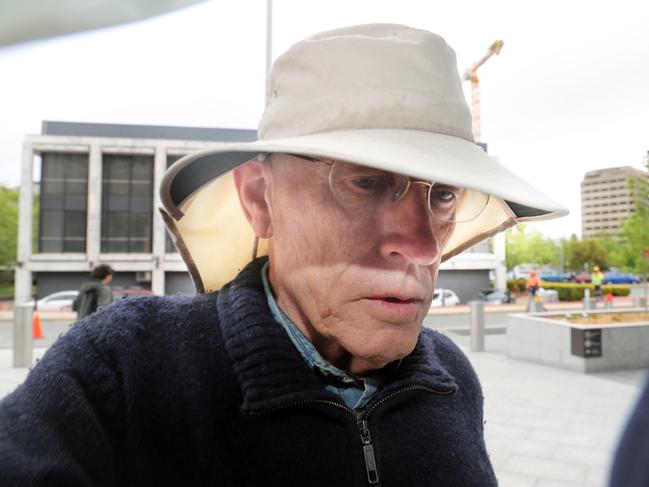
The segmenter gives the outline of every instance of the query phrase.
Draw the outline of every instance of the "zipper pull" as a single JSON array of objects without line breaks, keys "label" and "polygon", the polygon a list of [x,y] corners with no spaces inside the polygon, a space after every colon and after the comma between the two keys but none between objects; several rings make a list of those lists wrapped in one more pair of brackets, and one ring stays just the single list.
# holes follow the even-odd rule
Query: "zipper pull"
[{"label": "zipper pull", "polygon": [[368,480],[369,484],[379,484],[378,470],[377,467],[369,429],[366,420],[362,420],[360,423],[360,432],[363,445],[363,450]]}]

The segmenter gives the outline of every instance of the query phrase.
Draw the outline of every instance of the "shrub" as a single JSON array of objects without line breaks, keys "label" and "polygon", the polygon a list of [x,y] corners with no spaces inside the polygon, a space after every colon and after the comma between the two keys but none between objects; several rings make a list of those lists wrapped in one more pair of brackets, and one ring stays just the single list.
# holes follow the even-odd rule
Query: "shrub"
[{"label": "shrub", "polygon": [[602,285],[602,291],[605,295],[609,292],[614,296],[626,296],[630,295],[631,289],[630,285],[618,284],[611,284],[607,285]]},{"label": "shrub", "polygon": [[[583,299],[585,289],[590,289],[591,297],[594,297],[594,288],[592,284],[564,283],[552,283],[542,281],[542,288],[556,290],[560,301],[578,301]],[[628,296],[630,293],[630,286],[621,284],[602,285],[602,291],[605,296],[609,292],[614,296]],[[507,288],[513,292],[524,292],[526,289],[526,280],[522,279],[516,280],[507,280]]]},{"label": "shrub", "polygon": [[[551,289],[556,290],[560,301],[578,301],[583,299],[585,289],[590,289],[590,293],[591,297],[595,297],[593,284],[564,283],[552,283],[542,282],[542,287],[545,289]],[[630,293],[630,285],[612,285],[602,285],[602,291],[605,296],[609,292],[614,296],[628,296]]]},{"label": "shrub", "polygon": [[527,282],[523,279],[518,279],[516,280],[507,280],[507,287],[510,291],[515,292],[524,292],[526,288],[525,286]]}]

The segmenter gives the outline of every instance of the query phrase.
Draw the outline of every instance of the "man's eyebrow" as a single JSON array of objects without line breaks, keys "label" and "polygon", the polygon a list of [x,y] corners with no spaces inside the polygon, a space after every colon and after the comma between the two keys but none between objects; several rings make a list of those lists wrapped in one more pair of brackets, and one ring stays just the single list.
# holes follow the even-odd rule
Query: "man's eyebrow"
[{"label": "man's eyebrow", "polygon": [[305,160],[312,162],[320,162],[320,159],[314,157],[296,154],[289,153],[288,155],[292,156],[293,157]]},{"label": "man's eyebrow", "polygon": [[451,184],[444,183],[438,182],[434,182],[437,187],[444,188],[455,189],[459,190],[463,190],[464,189],[463,187]]}]

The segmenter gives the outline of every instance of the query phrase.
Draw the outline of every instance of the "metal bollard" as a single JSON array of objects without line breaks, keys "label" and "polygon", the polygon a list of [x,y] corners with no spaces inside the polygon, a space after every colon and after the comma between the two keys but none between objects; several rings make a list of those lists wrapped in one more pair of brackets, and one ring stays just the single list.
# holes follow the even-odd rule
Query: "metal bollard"
[{"label": "metal bollard", "polygon": [[14,307],[13,351],[13,367],[31,367],[33,358],[32,351],[33,344],[32,333],[32,328],[33,306],[25,304],[19,304]]},{"label": "metal bollard", "polygon": [[597,303],[596,298],[591,298],[590,295],[590,288],[589,290],[588,288],[584,290],[583,305],[584,310],[587,312],[592,309],[596,309],[597,305]]},{"label": "metal bollard", "polygon": [[535,299],[531,299],[528,301],[527,312],[530,313],[535,313],[548,311],[545,308],[542,301],[538,301]]},{"label": "metal bollard", "polygon": [[644,297],[640,296],[634,296],[632,299],[633,304],[631,305],[635,308],[637,308],[644,307],[646,302]]},{"label": "metal bollard", "polygon": [[478,301],[469,301],[470,309],[470,350],[473,352],[479,352],[484,351],[484,302]]}]

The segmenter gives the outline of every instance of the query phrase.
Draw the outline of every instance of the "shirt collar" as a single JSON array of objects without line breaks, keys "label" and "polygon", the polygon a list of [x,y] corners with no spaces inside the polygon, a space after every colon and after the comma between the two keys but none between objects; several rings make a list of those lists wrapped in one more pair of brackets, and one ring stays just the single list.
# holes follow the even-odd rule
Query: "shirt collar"
[{"label": "shirt collar", "polygon": [[[304,335],[292,321],[279,307],[273,295],[268,278],[268,269],[269,263],[266,262],[261,272],[264,290],[271,313],[277,322],[286,333],[309,367],[319,371],[328,376],[332,376],[344,383],[353,383],[358,382],[359,378],[355,378],[325,360],[320,354],[315,347]],[[363,378],[366,380],[372,380],[368,378]]]}]

